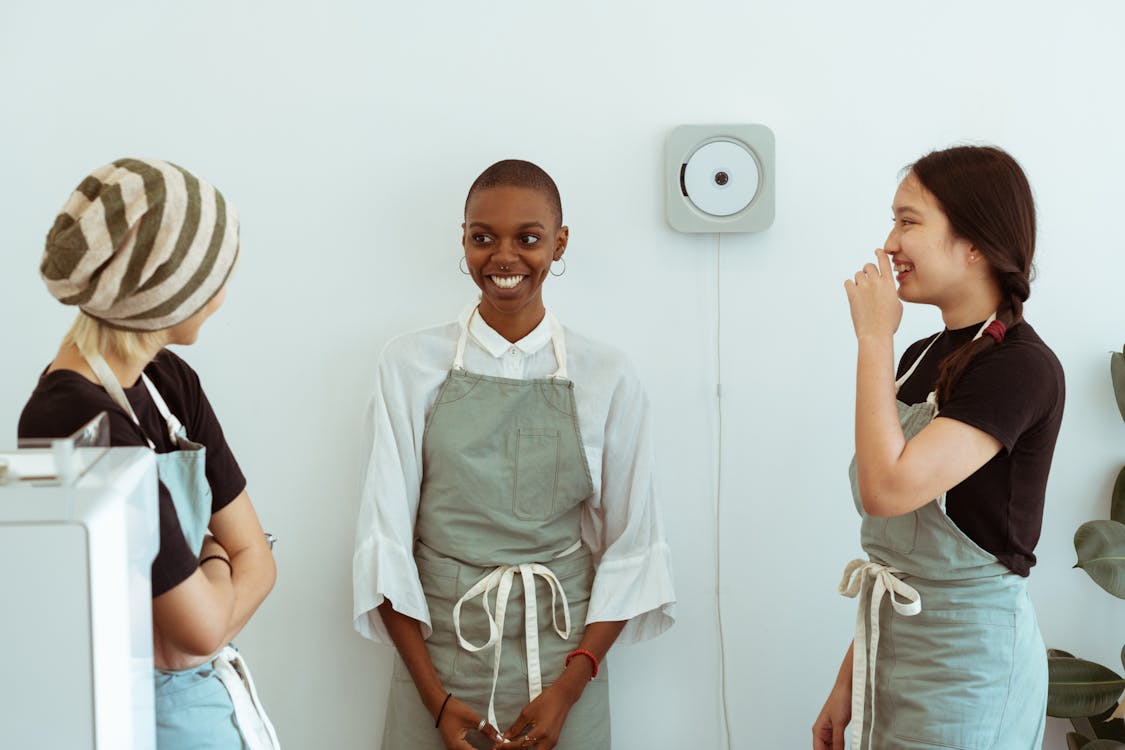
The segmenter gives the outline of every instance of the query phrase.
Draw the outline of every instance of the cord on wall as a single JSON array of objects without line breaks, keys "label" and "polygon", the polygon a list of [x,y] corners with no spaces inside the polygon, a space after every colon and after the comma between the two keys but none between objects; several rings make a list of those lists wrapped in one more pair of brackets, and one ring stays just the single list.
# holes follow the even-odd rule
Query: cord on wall
[{"label": "cord on wall", "polygon": [[721,512],[723,461],[723,427],[721,335],[721,234],[715,233],[715,356],[716,378],[717,440],[715,507],[716,550],[715,563],[716,607],[719,642],[721,704],[727,750],[732,750],[732,741],[730,716],[728,707],[725,644],[722,613],[721,564]]}]

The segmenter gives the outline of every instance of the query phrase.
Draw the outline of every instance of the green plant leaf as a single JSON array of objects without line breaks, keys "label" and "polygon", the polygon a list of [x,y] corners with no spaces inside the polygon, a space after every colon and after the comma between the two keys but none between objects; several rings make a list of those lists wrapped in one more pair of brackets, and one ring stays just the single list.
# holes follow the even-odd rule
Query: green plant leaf
[{"label": "green plant leaf", "polygon": [[1125,467],[1122,467],[1116,479],[1111,496],[1111,507],[1110,518],[1115,521],[1125,524]]},{"label": "green plant leaf", "polygon": [[1112,352],[1110,367],[1114,391],[1118,407],[1122,417],[1125,421],[1125,355],[1121,352]]},{"label": "green plant leaf", "polygon": [[1082,746],[1080,750],[1118,750],[1125,747],[1125,743],[1110,739],[1099,739]]},{"label": "green plant leaf", "polygon": [[1110,669],[1098,664],[1077,658],[1057,657],[1048,659],[1049,675],[1049,686],[1047,714],[1054,717],[1067,718],[1092,716],[1106,711],[1112,707],[1125,689],[1125,680]]},{"label": "green plant leaf", "polygon": [[1098,520],[1083,523],[1075,533],[1074,543],[1078,559],[1076,566],[1085,570],[1096,583],[1108,592],[1119,598],[1125,599],[1125,524],[1110,520]]}]

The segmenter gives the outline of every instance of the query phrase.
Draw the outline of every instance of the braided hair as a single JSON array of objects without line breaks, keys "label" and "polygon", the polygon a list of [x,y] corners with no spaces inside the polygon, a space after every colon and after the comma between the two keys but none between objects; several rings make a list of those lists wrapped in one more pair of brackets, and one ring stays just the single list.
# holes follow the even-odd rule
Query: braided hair
[{"label": "braided hair", "polygon": [[[1030,295],[1030,283],[1034,275],[1033,259],[1036,240],[1036,217],[1034,199],[1026,176],[1017,162],[1006,152],[993,146],[958,146],[929,153],[907,168],[936,199],[946,215],[955,234],[971,243],[987,260],[1002,291],[997,317],[1009,330],[1023,320],[1023,305]],[[1002,344],[992,336],[983,336],[951,353],[941,362],[934,391],[939,404],[951,393],[969,363],[980,352]]]}]

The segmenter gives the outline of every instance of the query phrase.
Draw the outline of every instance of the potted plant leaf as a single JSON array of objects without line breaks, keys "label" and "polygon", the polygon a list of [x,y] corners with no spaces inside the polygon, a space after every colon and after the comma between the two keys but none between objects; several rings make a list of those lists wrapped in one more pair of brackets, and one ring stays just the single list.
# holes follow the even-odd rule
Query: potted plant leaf
[{"label": "potted plant leaf", "polygon": [[[1048,653],[1049,676],[1048,715],[1070,719],[1075,731],[1067,734],[1068,750],[1106,750],[1125,747],[1125,723],[1121,720],[1125,707],[1122,696],[1125,691],[1125,679],[1110,668],[1078,658],[1065,651],[1050,649]],[[1104,590],[1121,599],[1125,599],[1125,466],[1118,473],[1112,492],[1109,519],[1092,521],[1082,524],[1075,533],[1074,541],[1078,560],[1075,566],[1081,568]],[[1112,352],[1110,362],[1111,377],[1119,411],[1125,421],[1125,353]],[[1121,661],[1125,666],[1125,647]]]}]

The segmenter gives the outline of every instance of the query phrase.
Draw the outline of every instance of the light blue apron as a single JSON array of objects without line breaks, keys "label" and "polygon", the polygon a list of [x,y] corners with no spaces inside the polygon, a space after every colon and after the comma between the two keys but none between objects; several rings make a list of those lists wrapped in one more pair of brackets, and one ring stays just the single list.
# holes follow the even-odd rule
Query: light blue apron
[{"label": "light blue apron", "polygon": [[[589,550],[580,545],[582,503],[592,494],[592,482],[579,430],[572,382],[567,379],[565,339],[560,325],[549,317],[558,370],[549,378],[519,380],[468,373],[462,365],[471,315],[460,335],[453,366],[429,414],[423,438],[423,478],[415,534],[415,558],[434,629],[426,647],[445,688],[504,732],[524,706],[562,673],[566,656],[582,639],[594,570]],[[396,659],[382,744],[383,750],[444,750],[444,745],[400,657]],[[610,747],[608,672],[604,664],[569,713],[557,746],[558,750],[605,750]],[[493,747],[480,732],[469,731],[469,742],[480,749]]]},{"label": "light blue apron", "polygon": [[[932,750],[936,748],[1039,750],[1044,734],[1048,675],[1045,649],[1024,578],[1017,575],[964,534],[945,513],[945,494],[912,512],[894,517],[872,517],[863,512],[853,457],[850,474],[854,503],[862,518],[861,541],[870,559],[850,562],[839,590],[846,596],[859,597],[853,664],[852,749]],[[933,393],[926,401],[910,406],[897,402],[905,439],[910,440],[938,415]],[[896,383],[896,392],[929,350],[929,346]]]},{"label": "light blue apron", "polygon": [[[196,667],[182,670],[154,670],[156,734],[158,750],[256,750],[260,747],[277,747],[276,737],[257,700],[249,672],[232,646],[227,646],[216,658]],[[166,423],[169,436],[178,450],[156,454],[158,477],[171,496],[184,537],[193,554],[198,557],[210,522],[212,505],[212,492],[206,477],[206,447],[188,439],[185,428],[173,414],[148,377],[142,373],[141,379]],[[140,423],[117,378],[99,354],[82,352],[87,362],[111,398],[141,427]],[[242,678],[268,731],[244,707],[247,702],[235,683]],[[273,745],[244,741],[242,727],[250,727],[255,739],[261,733],[273,738]],[[148,439],[150,449],[156,446]]]}]

